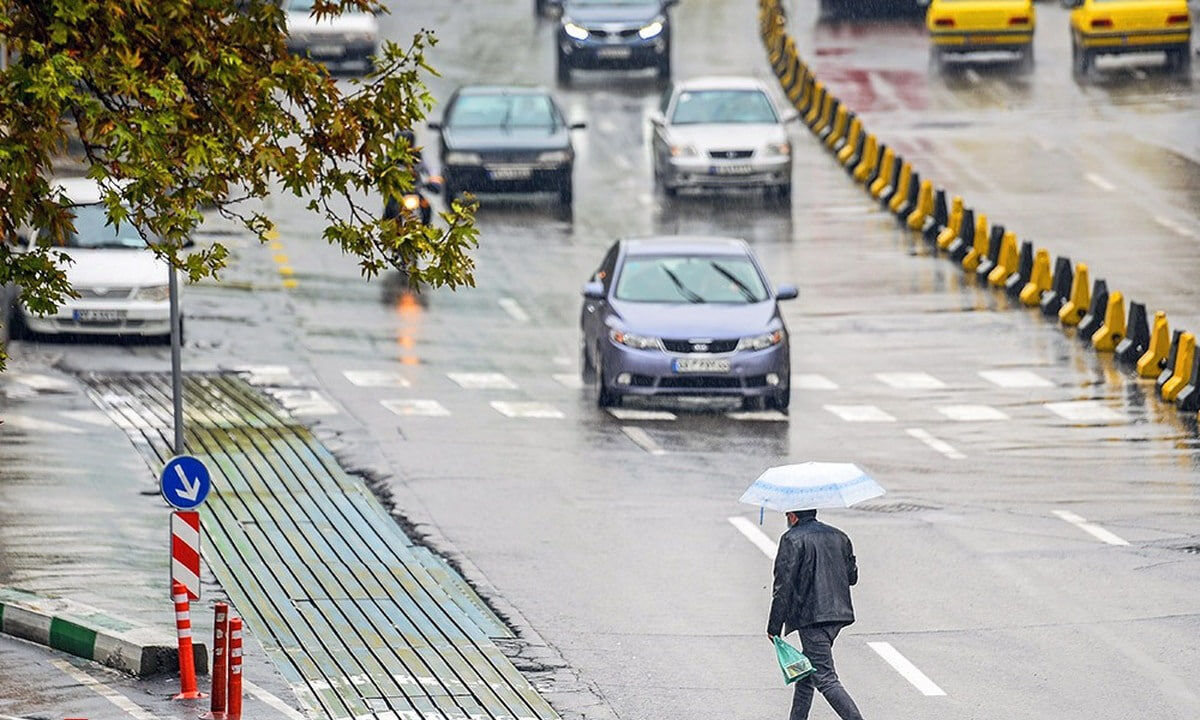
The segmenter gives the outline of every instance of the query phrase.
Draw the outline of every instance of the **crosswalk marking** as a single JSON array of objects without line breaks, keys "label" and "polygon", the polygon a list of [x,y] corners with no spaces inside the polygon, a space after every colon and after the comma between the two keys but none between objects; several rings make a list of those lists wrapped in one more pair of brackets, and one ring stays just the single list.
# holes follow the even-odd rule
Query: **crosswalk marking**
[{"label": "crosswalk marking", "polygon": [[578,373],[557,373],[553,375],[553,379],[565,387],[572,389],[582,389],[586,386]]},{"label": "crosswalk marking", "polygon": [[440,417],[449,416],[450,412],[436,400],[424,399],[390,399],[381,401],[382,405],[396,415],[405,416],[421,416]]},{"label": "crosswalk marking", "polygon": [[1105,423],[1128,420],[1125,415],[1116,411],[1099,401],[1089,400],[1043,404],[1045,408],[1067,420],[1078,422],[1093,423]]},{"label": "crosswalk marking", "polygon": [[507,417],[513,418],[558,419],[566,417],[561,411],[546,403],[531,401],[494,401],[489,404],[494,409]]},{"label": "crosswalk marking", "polygon": [[7,429],[14,429],[23,431],[27,433],[37,433],[84,434],[85,431],[78,428],[50,421],[19,415],[6,415],[0,418],[0,433]]},{"label": "crosswalk marking", "polygon": [[940,389],[946,387],[945,383],[924,372],[887,372],[883,373],[876,373],[875,377],[882,382],[897,389],[916,390]]},{"label": "crosswalk marking", "polygon": [[455,372],[447,373],[447,377],[462,387],[468,389],[516,389],[517,385],[503,374],[494,372]]},{"label": "crosswalk marking", "polygon": [[497,301],[498,305],[511,317],[518,322],[523,323],[529,323],[531,318],[528,314],[516,300],[510,297],[504,297]]},{"label": "crosswalk marking", "polygon": [[676,420],[677,416],[673,413],[668,411],[618,407],[608,408],[608,412],[615,418],[621,420]]},{"label": "crosswalk marking", "polygon": [[936,451],[951,459],[964,459],[966,456],[948,443],[937,438],[925,430],[918,428],[911,428],[906,430],[907,434],[919,440]]},{"label": "crosswalk marking", "polygon": [[253,385],[266,386],[284,386],[298,384],[287,366],[277,365],[241,365],[232,368],[234,372],[246,375],[246,381]]},{"label": "crosswalk marking", "polygon": [[635,426],[624,426],[620,429],[628,438],[648,453],[652,455],[659,456],[666,454],[666,450],[661,447],[643,428]]},{"label": "crosswalk marking", "polygon": [[877,407],[872,405],[825,405],[824,409],[836,415],[846,422],[895,422],[896,418]]},{"label": "crosswalk marking", "polygon": [[334,415],[338,413],[338,409],[327,396],[315,390],[268,388],[267,392],[277,400],[294,416]]},{"label": "crosswalk marking", "polygon": [[39,392],[69,392],[73,386],[68,382],[62,379],[47,375],[28,373],[15,373],[9,378],[32,389]]},{"label": "crosswalk marking", "polygon": [[831,380],[820,374],[794,374],[791,378],[791,387],[804,390],[837,390],[839,386]]},{"label": "crosswalk marking", "polygon": [[761,528],[745,517],[736,516],[727,518],[732,525],[771,560],[775,559],[778,547],[776,541],[767,536]]},{"label": "crosswalk marking", "polygon": [[113,424],[109,417],[103,412],[91,410],[76,410],[74,411],[63,411],[59,414],[68,419],[78,422],[87,424],[107,427]]},{"label": "crosswalk marking", "polygon": [[1008,420],[1008,415],[996,408],[986,405],[951,405],[937,408],[938,412],[952,420],[963,422],[990,421]]},{"label": "crosswalk marking", "polygon": [[990,370],[978,372],[980,376],[999,387],[1012,389],[1021,388],[1052,387],[1053,383],[1034,372],[1026,370]]},{"label": "crosswalk marking", "polygon": [[764,422],[785,422],[789,419],[787,415],[777,410],[760,410],[758,411],[740,411],[730,412],[725,415],[731,419],[741,421]]},{"label": "crosswalk marking", "polygon": [[386,387],[397,388],[408,388],[411,384],[408,379],[397,373],[384,371],[358,370],[348,370],[343,372],[344,377],[355,386],[374,388]]},{"label": "crosswalk marking", "polygon": [[939,696],[946,696],[945,692],[888,642],[867,642],[868,646],[872,649],[894,669],[924,695],[928,697]]}]

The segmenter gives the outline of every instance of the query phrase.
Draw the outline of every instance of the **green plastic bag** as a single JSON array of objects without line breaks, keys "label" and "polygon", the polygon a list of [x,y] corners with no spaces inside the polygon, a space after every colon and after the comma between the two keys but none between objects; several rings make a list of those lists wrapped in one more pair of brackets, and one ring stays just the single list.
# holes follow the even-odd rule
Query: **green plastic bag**
[{"label": "green plastic bag", "polygon": [[776,635],[773,639],[779,664],[786,684],[791,684],[812,673],[814,669],[809,659],[800,651]]}]

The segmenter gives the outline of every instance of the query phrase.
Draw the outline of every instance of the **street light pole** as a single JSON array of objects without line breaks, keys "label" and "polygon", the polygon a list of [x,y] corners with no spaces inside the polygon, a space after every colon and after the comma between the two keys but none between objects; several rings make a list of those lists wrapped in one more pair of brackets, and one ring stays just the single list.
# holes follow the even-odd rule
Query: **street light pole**
[{"label": "street light pole", "polygon": [[169,268],[169,302],[171,349],[172,383],[174,438],[174,454],[179,455],[184,454],[183,406],[182,397],[181,356],[181,326],[177,272],[172,264]]}]

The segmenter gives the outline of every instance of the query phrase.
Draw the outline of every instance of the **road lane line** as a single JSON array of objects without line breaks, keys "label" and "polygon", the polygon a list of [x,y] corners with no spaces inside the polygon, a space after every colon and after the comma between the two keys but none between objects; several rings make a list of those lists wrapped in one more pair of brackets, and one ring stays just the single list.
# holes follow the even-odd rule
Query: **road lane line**
[{"label": "road lane line", "polygon": [[1086,173],[1085,178],[1095,186],[1107,192],[1111,192],[1115,191],[1116,187],[1104,178],[1094,173]]},{"label": "road lane line", "polygon": [[774,560],[777,552],[777,543],[768,536],[756,525],[744,516],[729,517],[728,521],[752,543],[762,551],[769,559]]},{"label": "road lane line", "polygon": [[529,323],[531,318],[528,314],[515,299],[509,297],[499,298],[497,302],[500,307],[515,320],[522,323]]},{"label": "road lane line", "polygon": [[877,407],[872,405],[825,405],[823,409],[836,415],[846,422],[895,422],[896,418]]},{"label": "road lane line", "polygon": [[137,720],[156,720],[155,716],[134,703],[129,699],[101,681],[97,680],[85,672],[62,660],[55,659],[51,661],[54,666],[73,678],[80,684],[88,688]]},{"label": "road lane line", "polygon": [[661,447],[644,429],[634,426],[622,426],[621,430],[630,440],[651,455],[660,456],[666,454],[666,450]]},{"label": "road lane line", "polygon": [[906,430],[907,434],[919,440],[936,451],[951,459],[965,459],[965,455],[946,442],[941,440],[924,430],[919,428],[911,428]]},{"label": "road lane line", "polygon": [[1155,222],[1162,226],[1175,232],[1180,235],[1194,239],[1200,237],[1197,232],[1169,218],[1161,216],[1155,216]]},{"label": "road lane line", "polygon": [[285,715],[290,720],[306,720],[305,716],[288,705],[284,701],[257,685],[247,680],[243,679],[242,684],[245,689],[264,703]]},{"label": "road lane line", "polygon": [[903,677],[918,689],[923,695],[929,697],[947,695],[942,689],[897,650],[889,642],[867,642],[868,646]]},{"label": "road lane line", "polygon": [[1053,511],[1054,515],[1088,533],[1105,543],[1120,546],[1128,546],[1129,542],[1120,537],[1108,530],[1089,522],[1084,518],[1070,511]]}]

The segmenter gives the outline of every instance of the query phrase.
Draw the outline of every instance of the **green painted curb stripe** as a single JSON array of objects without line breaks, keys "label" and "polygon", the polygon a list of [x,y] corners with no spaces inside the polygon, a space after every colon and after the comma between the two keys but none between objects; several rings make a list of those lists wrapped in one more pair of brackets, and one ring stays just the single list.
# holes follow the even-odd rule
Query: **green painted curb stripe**
[{"label": "green painted curb stripe", "polygon": [[52,618],[50,626],[50,647],[87,659],[93,659],[93,652],[97,633],[95,631],[58,618]]}]

